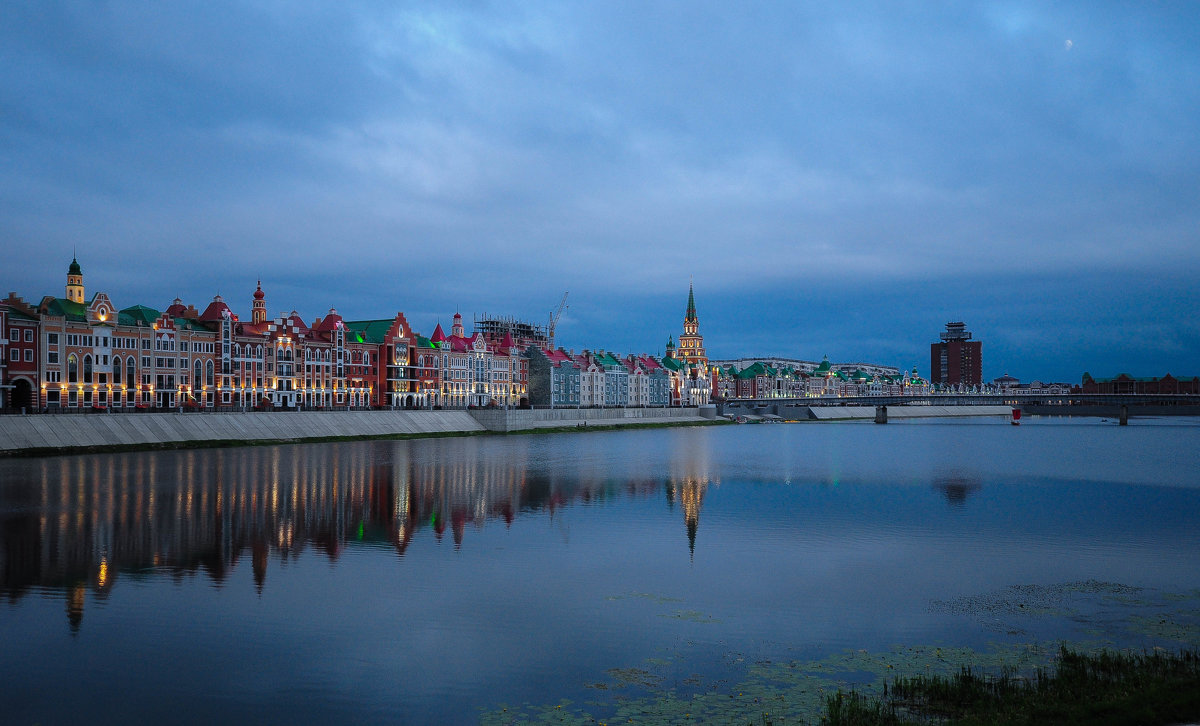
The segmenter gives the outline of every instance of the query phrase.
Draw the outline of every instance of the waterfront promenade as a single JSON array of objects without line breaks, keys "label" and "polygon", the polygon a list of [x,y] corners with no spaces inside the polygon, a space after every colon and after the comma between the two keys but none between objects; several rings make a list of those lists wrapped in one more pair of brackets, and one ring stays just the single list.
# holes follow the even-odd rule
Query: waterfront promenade
[{"label": "waterfront promenade", "polygon": [[48,414],[0,417],[0,456],[63,453],[112,449],[142,449],[312,441],[365,438],[415,438],[431,436],[464,435],[569,427],[576,428],[655,424],[693,424],[711,422],[716,411],[693,408],[666,408],[662,409],[606,409],[391,411],[301,412],[94,414]]}]

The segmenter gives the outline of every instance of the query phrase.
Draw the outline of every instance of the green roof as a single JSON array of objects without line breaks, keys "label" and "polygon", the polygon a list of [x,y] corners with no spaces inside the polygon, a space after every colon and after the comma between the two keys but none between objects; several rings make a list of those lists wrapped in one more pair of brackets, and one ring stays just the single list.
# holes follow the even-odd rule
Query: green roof
[{"label": "green roof", "polygon": [[140,305],[136,305],[118,311],[118,326],[132,326],[151,327],[160,316],[160,312],[146,306]]},{"label": "green roof", "polygon": [[666,357],[661,361],[664,368],[678,372],[684,370],[684,363],[678,359]]},{"label": "green roof", "polygon": [[56,316],[61,316],[71,320],[87,321],[87,308],[84,304],[74,302],[64,298],[51,298],[46,305],[45,314]]},{"label": "green roof", "polygon": [[358,339],[354,342],[363,342],[377,344],[381,344],[385,342],[387,332],[395,321],[394,319],[386,319],[382,320],[354,321],[345,321],[346,328]]},{"label": "green roof", "polygon": [[601,353],[597,353],[595,357],[596,362],[605,368],[616,367],[624,368],[623,364],[614,356],[608,352]]},{"label": "green roof", "polygon": [[68,274],[71,275],[82,275],[81,269],[77,259],[73,257],[73,259],[69,267]]},{"label": "green roof", "polygon": [[416,347],[425,348],[429,348],[436,349],[437,347],[430,339],[420,335],[416,335]]},{"label": "green roof", "polygon": [[821,364],[812,372],[815,374],[819,374],[821,375],[829,373],[831,369],[831,365],[826,355],[823,360]]},{"label": "green roof", "polygon": [[184,331],[185,330],[192,331],[213,332],[213,330],[200,322],[186,318],[180,318],[178,317],[173,319],[176,330]]},{"label": "green roof", "polygon": [[[37,316],[30,315],[15,307],[9,306],[5,308],[8,310],[8,315],[10,319],[29,320],[37,320]],[[0,300],[0,304],[3,304],[4,300]]]}]

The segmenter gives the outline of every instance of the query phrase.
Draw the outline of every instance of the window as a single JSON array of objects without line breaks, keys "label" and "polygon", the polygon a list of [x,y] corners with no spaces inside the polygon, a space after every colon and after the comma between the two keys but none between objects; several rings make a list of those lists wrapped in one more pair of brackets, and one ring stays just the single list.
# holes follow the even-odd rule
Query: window
[{"label": "window", "polygon": [[83,379],[85,383],[89,383],[93,382],[93,374],[92,357],[89,355],[85,355],[83,361]]},{"label": "window", "polygon": [[202,361],[198,359],[194,363],[194,372],[193,379],[198,385],[202,379]]},{"label": "window", "polygon": [[10,350],[10,360],[15,361],[19,361],[20,351],[14,348]]},{"label": "window", "polygon": [[122,359],[118,356],[114,356],[113,361],[112,379],[114,383],[119,384],[122,379]]},{"label": "window", "polygon": [[68,383],[78,383],[78,360],[74,353],[68,356]]},{"label": "window", "polygon": [[56,333],[48,333],[47,337],[47,341],[48,345],[57,345],[59,341],[59,335]]},{"label": "window", "polygon": [[210,360],[205,363],[205,384],[210,387],[214,385],[214,366],[213,361]]},{"label": "window", "polygon": [[33,349],[26,349],[24,352],[24,358],[25,362],[33,362]]},{"label": "window", "polygon": [[26,329],[24,333],[24,338],[25,342],[33,342],[33,329]]},{"label": "window", "polygon": [[127,358],[126,367],[126,379],[127,387],[131,389],[135,388],[135,360],[133,356]]}]

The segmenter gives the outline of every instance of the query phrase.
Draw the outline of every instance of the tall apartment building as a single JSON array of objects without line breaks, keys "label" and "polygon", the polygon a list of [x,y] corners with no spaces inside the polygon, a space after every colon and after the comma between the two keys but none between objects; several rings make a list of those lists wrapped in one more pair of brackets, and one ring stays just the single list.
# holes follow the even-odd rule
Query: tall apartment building
[{"label": "tall apartment building", "polygon": [[947,322],[945,331],[940,334],[940,342],[931,344],[931,357],[930,380],[932,384],[953,385],[982,385],[982,341],[972,340],[972,334],[965,330],[965,322]]}]

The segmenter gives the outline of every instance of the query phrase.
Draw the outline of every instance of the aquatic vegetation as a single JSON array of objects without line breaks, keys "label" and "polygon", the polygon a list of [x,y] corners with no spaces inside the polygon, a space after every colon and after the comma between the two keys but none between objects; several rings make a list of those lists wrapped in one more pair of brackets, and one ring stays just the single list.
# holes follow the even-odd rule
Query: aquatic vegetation
[{"label": "aquatic vegetation", "polygon": [[969,666],[950,676],[919,676],[896,679],[882,697],[869,698],[856,692],[835,694],[828,699],[825,724],[891,724],[925,723],[931,718],[955,724],[1032,724],[1055,723],[1130,724],[1179,722],[1200,717],[1200,652],[1131,654],[1106,651],[1093,654],[1079,653],[1062,647],[1053,673],[1041,668],[1031,677],[1016,676],[1007,671],[997,676],[980,674]]},{"label": "aquatic vegetation", "polygon": [[718,623],[722,621],[702,612],[694,610],[676,610],[669,614],[659,614],[660,617],[682,620],[700,623]]},{"label": "aquatic vegetation", "polygon": [[648,601],[657,604],[678,603],[683,601],[682,599],[651,593],[631,592],[625,594],[609,596],[605,599],[608,601],[616,601],[630,599],[639,599]]},{"label": "aquatic vegetation", "polygon": [[[482,723],[661,724],[709,723],[772,724],[909,724],[907,712],[919,703],[906,689],[929,683],[930,695],[954,688],[979,691],[1018,688],[1070,668],[1090,673],[1148,670],[1153,678],[1174,673],[1165,663],[1170,651],[1157,643],[1177,643],[1200,648],[1200,591],[1167,594],[1117,583],[1090,580],[1052,585],[1021,585],[986,594],[930,603],[931,611],[972,616],[986,629],[996,620],[1009,627],[1023,620],[1041,620],[1075,628],[1082,637],[1013,643],[1011,637],[976,648],[945,644],[898,645],[884,650],[851,650],[808,659],[750,659],[738,651],[729,651],[718,659],[733,675],[723,679],[670,675],[671,670],[687,664],[671,658],[649,657],[640,667],[607,669],[607,680],[584,686],[605,698],[576,706],[562,702],[541,706],[525,705],[517,717],[489,712],[483,715]],[[710,616],[695,610],[677,610],[659,616],[693,622],[713,622]],[[664,603],[673,601],[642,592],[619,596]],[[1200,672],[1192,652],[1189,669]],[[896,700],[896,683],[907,700]]]}]

